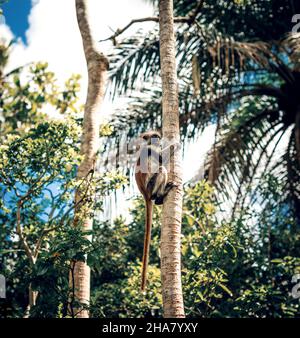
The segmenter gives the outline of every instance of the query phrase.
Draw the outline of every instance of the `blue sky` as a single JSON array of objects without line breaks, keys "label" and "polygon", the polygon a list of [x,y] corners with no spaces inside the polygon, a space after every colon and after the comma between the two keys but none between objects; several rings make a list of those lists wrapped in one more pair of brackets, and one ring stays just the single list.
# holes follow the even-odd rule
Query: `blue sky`
[{"label": "blue sky", "polygon": [[28,28],[28,17],[31,7],[31,0],[8,0],[2,7],[7,25],[9,26],[16,37],[20,37],[25,44],[26,42],[25,32]]}]

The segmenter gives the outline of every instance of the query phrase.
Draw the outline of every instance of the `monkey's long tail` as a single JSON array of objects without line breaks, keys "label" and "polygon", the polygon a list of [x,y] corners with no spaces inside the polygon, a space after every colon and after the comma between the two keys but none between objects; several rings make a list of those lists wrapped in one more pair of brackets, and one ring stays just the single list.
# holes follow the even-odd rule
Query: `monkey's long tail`
[{"label": "monkey's long tail", "polygon": [[147,279],[147,272],[148,268],[149,256],[151,237],[152,219],[153,208],[153,204],[151,200],[146,200],[146,217],[145,226],[144,247],[143,251],[142,270],[142,277],[141,290],[144,291],[146,287]]}]

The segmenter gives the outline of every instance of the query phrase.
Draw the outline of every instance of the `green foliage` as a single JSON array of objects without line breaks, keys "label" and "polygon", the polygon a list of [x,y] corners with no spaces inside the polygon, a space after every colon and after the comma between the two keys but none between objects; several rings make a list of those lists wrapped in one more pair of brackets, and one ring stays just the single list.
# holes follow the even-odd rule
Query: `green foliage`
[{"label": "green foliage", "polygon": [[[177,32],[181,131],[184,137],[193,137],[209,123],[217,123],[219,127],[215,145],[211,153],[207,176],[219,179],[217,189],[227,193],[226,203],[232,195],[232,186],[238,187],[235,217],[229,218],[220,211],[221,200],[211,185],[204,181],[185,188],[182,229],[182,278],[186,312],[189,317],[300,317],[299,301],[291,296],[293,276],[300,272],[300,243],[299,220],[295,215],[299,209],[299,164],[297,160],[296,127],[293,119],[299,81],[292,45],[287,40],[282,44],[257,43],[258,40],[274,41],[290,30],[291,1],[213,1],[207,0],[194,24],[180,26]],[[4,73],[9,54],[9,46],[1,46],[0,51],[0,259],[0,273],[7,277],[7,300],[0,300],[0,316],[22,317],[28,304],[27,292],[29,285],[39,293],[36,306],[31,309],[30,317],[69,317],[68,306],[74,290],[70,290],[68,282],[74,261],[86,261],[92,271],[92,299],[90,310],[93,317],[158,317],[162,315],[159,244],[161,208],[155,207],[151,245],[148,288],[144,294],[140,290],[140,280],[145,218],[143,199],[134,199],[129,221],[119,217],[112,223],[95,217],[93,232],[83,232],[80,226],[74,228],[74,193],[76,189],[89,190],[81,202],[93,207],[91,217],[98,216],[103,210],[103,197],[126,184],[128,180],[118,172],[111,172],[101,175],[91,172],[84,180],[76,180],[76,171],[81,160],[79,145],[82,121],[77,100],[79,76],[72,76],[62,89],[57,86],[54,74],[42,63],[24,67],[8,74]],[[119,64],[112,76],[114,89],[122,93],[135,87],[141,77],[143,81],[153,80],[150,87],[142,92],[150,98],[139,97],[130,108],[111,124],[100,126],[99,135],[117,142],[116,133],[129,123],[131,138],[139,130],[160,125],[161,91],[156,85],[156,77],[159,71],[159,45],[156,31],[146,37],[140,35],[120,43],[113,63]],[[175,15],[185,15],[195,8],[196,0],[175,0]],[[283,157],[272,162],[279,140],[291,129],[291,137]],[[266,20],[274,17],[274,13],[289,20]],[[49,108],[59,119],[49,118]],[[287,101],[277,98],[279,92]],[[86,235],[94,235],[90,242]],[[259,182],[253,189],[259,173]]]},{"label": "green foliage", "polygon": [[48,250],[43,250],[34,266],[30,275],[30,281],[33,289],[39,293],[36,306],[31,311],[31,317],[53,318],[54,317],[64,317],[68,316],[67,308],[71,292],[69,289],[69,275],[72,271],[70,268],[70,262],[77,261],[85,261],[85,255],[92,250],[90,241],[86,239],[85,234],[80,228],[75,228],[71,225],[62,228],[55,232],[55,238],[48,238],[44,244],[48,246]]},{"label": "green foliage", "polygon": [[[116,317],[132,317],[161,316],[161,298],[158,247],[159,249],[159,212],[155,214],[153,226],[150,256],[149,277],[147,290],[144,294],[140,291],[141,275],[141,261],[143,248],[144,226],[144,204],[141,198],[134,202],[134,207],[131,211],[133,217],[132,222],[126,224],[125,220],[121,219],[116,219],[113,225],[107,222],[96,224],[94,225],[95,233],[93,240],[93,244],[95,251],[89,256],[88,260],[91,264],[93,273],[92,294],[92,303],[91,310],[93,316]],[[156,211],[160,211],[157,206]]]},{"label": "green foliage", "polygon": [[[216,213],[218,209],[211,186],[205,182],[200,182],[196,185],[185,189],[182,250],[183,254],[183,284],[187,316],[216,317],[288,317],[299,316],[299,303],[289,295],[293,286],[291,280],[293,275],[299,272],[299,236],[289,212],[285,207],[277,203],[281,193],[280,186],[274,177],[270,177],[262,184],[260,194],[263,199],[269,193],[270,203],[262,215],[250,210],[231,222],[219,222]],[[10,316],[21,316],[27,304],[22,292],[30,283],[39,294],[37,305],[31,310],[31,316],[44,317],[67,317],[68,294],[68,276],[71,261],[86,259],[92,270],[92,293],[91,314],[96,317],[128,317],[161,316],[161,291],[159,267],[159,229],[160,207],[156,208],[155,213],[151,249],[148,290],[143,294],[140,290],[140,279],[144,224],[144,208],[142,200],[137,199],[131,211],[132,221],[127,223],[124,219],[116,219],[113,225],[108,222],[95,222],[92,243],[86,240],[80,228],[73,228],[71,214],[63,219],[62,215],[58,215],[54,224],[62,224],[55,231],[46,235],[37,262],[32,268],[18,242],[11,241],[8,235],[14,227],[14,211],[1,212],[1,220],[5,226],[1,232],[6,247],[1,247],[3,271],[8,277],[9,283],[8,293],[11,310],[7,310]],[[77,135],[73,126],[65,127],[62,122],[55,122],[44,124],[29,132],[27,137],[12,137],[10,145],[1,151],[19,174],[24,189],[17,184],[13,188],[23,194],[28,177],[21,175],[22,160],[34,171],[35,156],[31,153],[32,163],[26,158],[13,163],[10,147],[26,147],[38,133],[40,140],[37,147],[44,154],[48,140],[43,135],[54,129],[55,140],[65,140],[63,135]],[[48,226],[49,219],[42,215],[48,207],[39,194],[44,190],[38,184],[26,206],[27,210],[23,217],[24,231],[30,243],[34,244],[42,229]],[[50,157],[49,171],[59,177],[60,181],[71,179],[72,171],[66,171]],[[124,183],[122,179],[111,174],[102,179],[102,193],[107,193],[116,185]],[[60,149],[68,154],[67,145],[76,143],[64,142]],[[6,177],[12,179],[7,170]],[[11,202],[13,211],[13,196]]]},{"label": "green foliage", "polygon": [[[29,130],[31,126],[41,122],[47,118],[45,109],[50,110],[56,114],[67,114],[80,112],[76,104],[78,99],[77,96],[79,89],[79,82],[80,76],[75,75],[66,81],[64,89],[60,90],[56,84],[55,76],[53,72],[49,71],[47,63],[39,63],[31,65],[26,73],[26,77],[19,74],[21,69],[16,72],[12,72],[6,75],[1,82],[0,107],[1,114],[0,131],[2,138],[9,133],[16,134],[22,134]],[[0,53],[0,55],[5,55],[8,59],[8,55],[7,47],[2,46],[6,52]]]},{"label": "green foliage", "polygon": [[116,283],[104,283],[94,292],[92,310],[92,315],[96,317],[108,317],[133,318],[158,316],[162,315],[160,290],[161,286],[160,279],[160,273],[158,268],[153,266],[149,268],[149,290],[143,294],[140,289],[141,265],[138,264],[129,263],[124,276],[125,278],[120,280]]},{"label": "green foliage", "polygon": [[[38,290],[40,285],[34,282],[35,274],[39,279],[46,273],[39,270],[40,266],[46,264],[47,259],[47,253],[51,252],[51,247],[54,243],[59,231],[70,224],[72,219],[74,184],[74,178],[80,157],[78,148],[79,130],[78,125],[70,119],[67,123],[60,121],[51,121],[39,124],[22,136],[14,135],[8,136],[4,143],[0,146],[0,156],[1,160],[0,177],[1,205],[0,210],[1,236],[3,240],[1,244],[1,266],[4,266],[9,286],[8,291],[8,302],[15,302],[15,291],[22,287],[23,292],[23,299],[19,301],[22,309],[27,306],[26,302],[27,296],[24,292],[31,282]],[[25,254],[18,227],[21,229],[23,236],[28,244],[32,255],[38,257],[36,266],[31,264],[29,254]],[[52,289],[52,283],[47,279],[47,295]],[[15,278],[22,270],[27,271],[24,276]],[[53,281],[58,277],[53,272]],[[18,210],[21,214],[18,220]],[[52,308],[49,304],[49,312]]]},{"label": "green foliage", "polygon": [[[182,262],[183,288],[186,312],[189,317],[295,317],[300,315],[299,302],[291,297],[292,277],[299,272],[299,231],[292,236],[293,220],[283,206],[274,208],[280,191],[275,182],[270,186],[272,179],[265,180],[261,188],[261,197],[268,193],[275,204],[267,207],[264,214],[249,210],[239,217],[228,222],[218,220],[221,216],[216,214],[218,208],[212,187],[205,181],[185,188],[183,221]],[[93,316],[116,317],[128,317],[161,316],[161,311],[159,264],[159,225],[160,208],[156,210],[154,224],[153,239],[151,245],[149,286],[145,294],[139,292],[144,219],[144,206],[137,201],[131,211],[132,221],[127,224],[123,219],[116,220],[111,228],[107,223],[98,225],[103,231],[99,231],[94,240],[99,243],[93,270],[93,299],[92,312]],[[100,257],[98,263],[96,257]]]},{"label": "green foliage", "polygon": [[[69,292],[68,285],[68,279],[71,261],[85,260],[85,254],[93,257],[95,249],[80,228],[73,228],[74,205],[74,193],[76,188],[84,183],[75,179],[77,168],[81,158],[79,154],[79,141],[80,127],[77,121],[71,117],[63,121],[51,121],[42,123],[31,129],[23,136],[8,136],[6,140],[0,147],[0,189],[2,197],[0,206],[1,240],[1,262],[5,269],[5,273],[9,282],[13,282],[13,275],[23,269],[27,270],[26,277],[21,284],[19,278],[11,285],[11,289],[18,289],[23,283],[28,286],[30,282],[34,290],[39,292],[38,302],[31,312],[31,316],[50,317],[56,317],[60,308],[61,316],[66,315],[67,304]],[[108,173],[101,176],[95,175],[89,183],[95,186],[95,193],[103,196],[127,182],[119,173]],[[35,264],[30,263],[30,257],[26,251],[28,261],[24,260],[23,242],[18,231],[20,225],[22,234],[36,260]],[[94,212],[101,210],[103,199],[99,199],[95,206]],[[8,299],[14,300],[13,294],[8,293]],[[19,209],[21,216],[21,221],[17,216]],[[17,234],[17,242],[12,239]],[[26,302],[26,298],[22,302],[22,308]]]},{"label": "green foliage", "polygon": [[188,315],[193,316],[213,316],[217,308],[217,304],[221,301],[226,302],[228,298],[232,297],[233,293],[229,285],[229,280],[230,268],[235,262],[237,258],[237,252],[239,248],[239,241],[232,226],[223,222],[219,225],[215,215],[216,209],[216,205],[213,198],[213,190],[210,185],[203,181],[192,187],[187,187],[185,197],[186,201],[184,210],[188,209],[188,217],[186,217],[186,211],[184,211],[183,229],[184,236],[183,241],[183,281],[185,296],[185,301]]},{"label": "green foliage", "polygon": [[79,163],[80,158],[79,154],[78,142],[80,130],[75,122],[70,119],[65,122],[56,121],[43,123],[39,124],[36,128],[30,130],[23,138],[15,135],[8,135],[5,142],[0,146],[1,176],[1,181],[7,187],[15,191],[16,196],[21,196],[28,193],[29,189],[33,189],[37,197],[41,192],[41,187],[45,187],[49,186],[48,182],[52,182],[57,178],[69,179],[70,177],[74,177],[74,170]]},{"label": "green foliage", "polygon": [[[0,273],[7,277],[7,298],[1,301],[1,316],[22,317],[28,304],[28,289],[30,284],[34,291],[38,292],[37,303],[30,311],[31,317],[62,317],[67,316],[68,303],[73,290],[69,290],[69,273],[72,273],[72,261],[86,261],[86,256],[93,257],[95,249],[87,238],[88,233],[82,231],[80,226],[74,228],[75,190],[88,186],[97,196],[97,201],[94,205],[93,214],[102,210],[103,197],[127,182],[126,178],[118,172],[109,172],[102,175],[94,173],[81,180],[76,179],[77,169],[82,159],[80,152],[80,141],[82,121],[79,117],[80,109],[77,102],[77,94],[79,89],[78,76],[73,76],[67,81],[62,91],[56,86],[54,74],[47,70],[46,64],[37,64],[31,66],[27,73],[21,75],[17,73],[7,76],[3,82],[4,90],[1,94],[1,115],[2,113],[0,156]],[[59,118],[51,118],[42,111],[50,104]],[[86,193],[78,203],[93,203],[96,197]],[[109,135],[111,128],[104,124],[99,131],[100,136]],[[27,77],[27,81],[21,80]]]}]

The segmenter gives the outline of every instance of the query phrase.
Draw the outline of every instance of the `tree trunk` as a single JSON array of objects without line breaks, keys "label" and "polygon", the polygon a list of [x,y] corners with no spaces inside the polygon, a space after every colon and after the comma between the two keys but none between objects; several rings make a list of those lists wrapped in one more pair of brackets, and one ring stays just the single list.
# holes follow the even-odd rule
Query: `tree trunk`
[{"label": "tree trunk", "polygon": [[296,149],[298,164],[300,167],[300,105],[297,110],[295,122],[295,139]]},{"label": "tree trunk", "polygon": [[36,301],[38,294],[38,292],[33,290],[32,287],[31,283],[29,286],[29,307],[30,309],[34,306],[36,305]]},{"label": "tree trunk", "polygon": [[[81,149],[83,159],[78,169],[77,180],[86,182],[76,191],[75,201],[76,209],[75,207],[74,226],[83,226],[83,229],[88,231],[92,229],[93,220],[91,215],[93,207],[93,190],[89,183],[94,170],[99,143],[99,133],[100,119],[99,108],[104,98],[108,65],[108,61],[106,57],[96,49],[92,38],[91,31],[88,20],[86,0],[76,0],[76,9],[78,25],[82,38],[88,71],[88,89],[87,98],[84,111],[83,130]],[[83,304],[89,305],[90,297],[90,269],[85,262],[79,261],[75,262],[73,278],[70,278],[70,286],[74,293],[75,300]],[[87,318],[89,315],[88,310],[82,309],[71,309],[75,317],[82,318]]]},{"label": "tree trunk", "polygon": [[24,315],[23,318],[29,318],[31,308],[36,305],[36,301],[38,294],[38,292],[33,290],[32,287],[31,283],[30,282],[28,290],[28,294],[29,298],[28,305],[27,307]]},{"label": "tree trunk", "polygon": [[[179,151],[175,151],[174,156],[171,157],[169,172],[169,180],[173,181],[176,185],[169,193],[165,199],[163,206],[163,211],[161,235],[161,269],[163,308],[165,318],[176,318],[185,317],[184,310],[181,280],[181,231],[182,209],[182,197],[183,193],[182,184],[182,177],[181,160]],[[178,99],[178,89],[176,69],[175,48],[175,42],[173,18],[173,0],[160,0],[159,6],[160,46],[161,74],[162,82],[163,138],[169,142],[180,142],[179,118]]]}]

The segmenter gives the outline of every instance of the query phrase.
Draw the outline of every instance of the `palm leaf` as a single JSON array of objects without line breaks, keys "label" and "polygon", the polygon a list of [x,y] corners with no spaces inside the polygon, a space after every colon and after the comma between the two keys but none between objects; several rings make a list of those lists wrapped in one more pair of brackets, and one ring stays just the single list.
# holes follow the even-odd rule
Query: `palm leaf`
[{"label": "palm leaf", "polygon": [[[259,166],[271,143],[282,128],[280,120],[276,119],[270,123],[267,118],[273,112],[268,109],[273,103],[268,100],[263,105],[255,100],[250,101],[248,98],[238,110],[234,111],[233,116],[229,117],[231,123],[224,129],[224,124],[211,151],[208,155],[205,165],[206,169],[206,176],[210,181],[215,182],[218,190],[223,192],[227,198],[237,196],[239,198],[245,184],[248,183],[248,191],[250,184],[258,173]],[[252,112],[249,116],[249,111]]]}]

